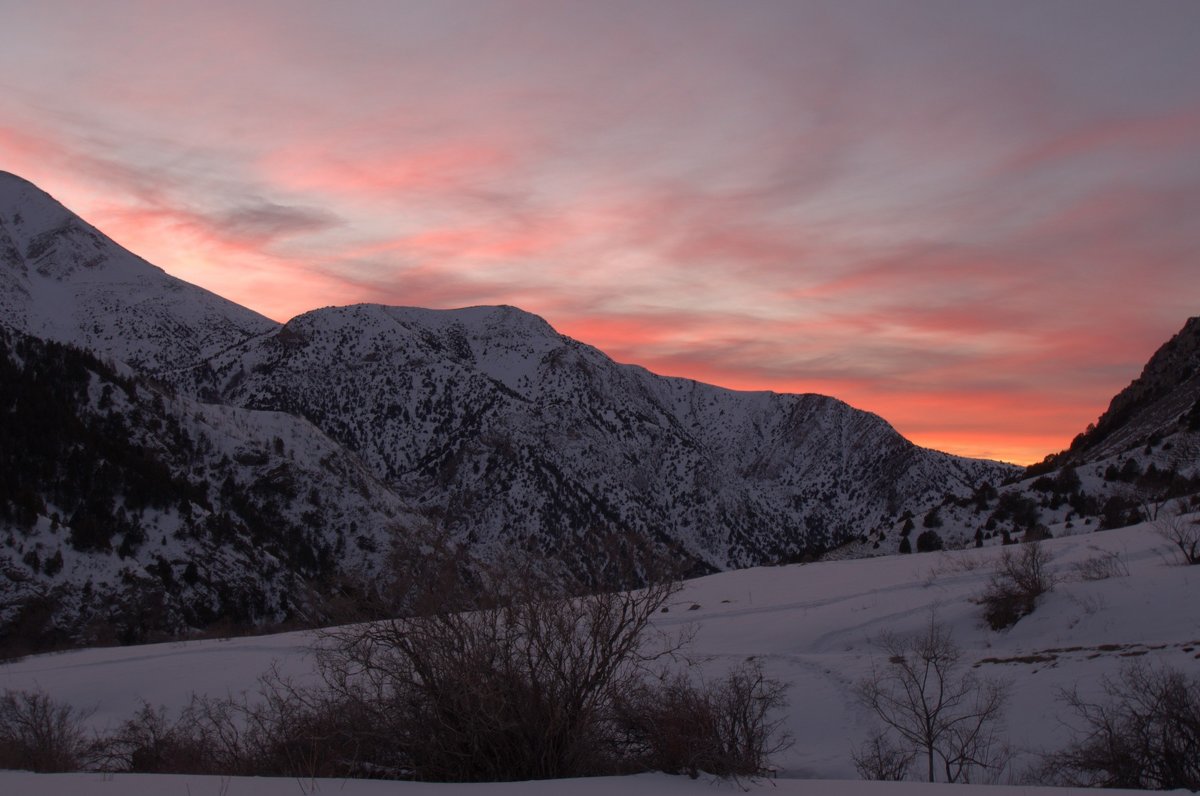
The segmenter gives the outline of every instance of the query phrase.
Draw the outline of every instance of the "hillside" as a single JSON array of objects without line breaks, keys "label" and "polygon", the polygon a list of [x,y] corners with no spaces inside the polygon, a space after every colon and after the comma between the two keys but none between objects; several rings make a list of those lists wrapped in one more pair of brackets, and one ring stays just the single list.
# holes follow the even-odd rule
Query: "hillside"
[{"label": "hillside", "polygon": [[[1076,463],[1114,457],[1147,445],[1154,447],[1182,432],[1200,432],[1200,316],[1188,320],[1182,329],[1155,352],[1138,377],[1113,398],[1108,408],[1097,421],[1075,439],[1069,449],[1054,458],[1056,464]],[[1200,460],[1200,446],[1192,445],[1184,454]]]},{"label": "hillside", "polygon": [[5,535],[0,554],[0,650],[8,654],[54,647],[107,642],[132,643],[167,638],[218,622],[229,628],[292,620],[314,621],[327,614],[330,598],[353,582],[377,580],[398,533],[414,524],[399,501],[357,460],[304,421],[285,414],[198,403],[75,348],[23,335],[0,326],[0,519]]}]

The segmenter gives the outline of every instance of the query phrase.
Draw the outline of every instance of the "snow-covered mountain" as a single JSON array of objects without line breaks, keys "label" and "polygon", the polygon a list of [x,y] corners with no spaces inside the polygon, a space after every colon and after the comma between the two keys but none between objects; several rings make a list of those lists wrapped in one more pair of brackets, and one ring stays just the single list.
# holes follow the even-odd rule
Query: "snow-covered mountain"
[{"label": "snow-covered mountain", "polygon": [[45,339],[70,343],[148,371],[199,365],[220,351],[251,336],[275,330],[279,324],[212,293],[171,276],[116,244],[33,184],[6,172],[0,172],[0,322],[17,330]]},{"label": "snow-covered mountain", "polygon": [[825,549],[884,527],[903,510],[971,491],[981,481],[998,482],[1014,469],[995,463],[958,458],[913,446],[880,418],[824,396],[733,391],[615,363],[600,351],[557,333],[540,318],[511,307],[478,307],[445,311],[361,305],[313,311],[290,321],[277,334],[259,336],[216,356],[210,363],[222,399],[236,405],[299,414],[360,455],[377,474],[458,537],[486,545],[497,543],[565,561],[572,573],[598,579],[624,570],[623,546],[650,543],[683,553],[700,569],[721,569],[782,561]]},{"label": "snow-covered mountain", "polygon": [[[1200,317],[1189,318],[1181,330],[1155,352],[1138,377],[1113,398],[1108,408],[1095,423],[1077,437],[1069,449],[1053,459],[1059,464],[1093,462],[1133,452],[1148,445],[1152,448],[1169,442],[1177,435],[1200,431]],[[1179,454],[1194,461],[1200,460],[1200,446],[1186,444],[1187,440],[1180,440],[1189,449]]]},{"label": "snow-covered mountain", "polygon": [[167,638],[218,622],[233,626],[328,617],[329,598],[379,579],[396,538],[414,526],[402,503],[353,456],[302,419],[285,414],[203,403],[168,392],[121,366],[112,367],[84,351],[0,327],[0,530],[0,647],[9,653],[82,643],[131,642]]},{"label": "snow-covered mountain", "polygon": [[[369,561],[379,562],[388,552],[373,540],[387,518],[407,507],[421,524],[466,546],[472,555],[489,556],[502,550],[524,552],[560,575],[592,584],[628,582],[634,562],[653,552],[691,573],[793,560],[867,537],[877,540],[903,516],[1018,473],[1009,465],[954,457],[912,445],[880,418],[824,396],[732,391],[615,363],[600,351],[556,333],[543,319],[507,306],[442,311],[363,305],[315,310],[282,325],[168,275],[112,242],[33,185],[0,173],[0,324],[19,334],[72,344],[133,369],[128,376],[173,385],[172,416],[181,427],[208,416],[218,437],[237,435],[224,424],[244,425],[256,451],[274,444],[257,419],[270,416],[289,427],[285,450],[303,449],[304,489],[273,507],[290,522],[311,493],[327,510],[313,522],[313,548],[331,555],[340,574],[353,511]],[[143,443],[173,458],[165,464],[211,497],[228,475],[220,465],[161,439]],[[369,509],[342,506],[361,492],[339,475],[357,467],[372,484]],[[49,524],[53,501],[40,494],[47,507],[34,525]],[[235,478],[233,493],[260,476],[245,473]],[[98,410],[91,394],[78,412]],[[248,544],[240,531],[223,543]],[[117,555],[99,548],[88,556]]]}]

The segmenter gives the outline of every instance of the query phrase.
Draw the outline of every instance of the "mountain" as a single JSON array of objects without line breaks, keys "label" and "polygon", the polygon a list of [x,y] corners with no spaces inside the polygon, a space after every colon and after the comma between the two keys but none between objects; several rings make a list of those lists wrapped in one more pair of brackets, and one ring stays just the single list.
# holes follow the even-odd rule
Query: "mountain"
[{"label": "mountain", "polygon": [[[1069,449],[1057,457],[1063,463],[1078,463],[1109,458],[1150,444],[1157,445],[1180,432],[1200,432],[1200,317],[1189,318],[1181,330],[1155,352],[1138,378],[1114,397],[1108,408],[1097,421],[1075,439]],[[1191,459],[1200,459],[1200,450],[1193,449]]]},{"label": "mountain", "polygon": [[72,346],[33,338],[0,326],[0,527],[7,536],[0,551],[0,646],[10,653],[73,644],[162,639],[217,622],[248,625],[327,616],[330,599],[351,583],[378,580],[398,532],[413,525],[401,502],[352,456],[303,420],[285,414],[198,403]]},{"label": "mountain", "polygon": [[1015,471],[1001,464],[952,457],[912,445],[880,418],[824,396],[733,391],[615,363],[600,351],[557,333],[540,318],[511,307],[478,307],[446,311],[359,305],[313,311],[290,321],[275,334],[255,337],[212,358],[206,370],[216,375],[219,395],[229,404],[298,414],[359,455],[376,474],[453,534],[476,545],[514,547],[564,562],[570,572],[595,581],[624,570],[623,548],[649,543],[693,560],[697,572],[786,560],[821,551],[884,527],[901,511],[972,490],[980,481],[998,481]]},{"label": "mountain", "polygon": [[1108,409],[1063,451],[1050,455],[998,490],[980,491],[969,500],[948,501],[936,513],[944,534],[961,538],[974,535],[980,544],[998,535],[1010,540],[1074,533],[1079,526],[1109,529],[1165,518],[1184,510],[1200,508],[1200,317],[1188,319],[1183,328],[1152,355],[1137,379],[1111,399]]},{"label": "mountain", "polygon": [[[279,599],[287,583],[307,585],[316,600],[329,598],[348,582],[384,584],[383,563],[417,529],[459,546],[466,559],[519,552],[566,581],[594,585],[629,583],[649,554],[688,574],[800,559],[846,544],[895,550],[891,531],[903,518],[950,500],[961,500],[1020,471],[1005,464],[956,457],[914,446],[880,418],[825,396],[733,391],[615,363],[597,349],[559,334],[540,318],[509,306],[440,310],[363,305],[315,310],[281,325],[169,275],[121,248],[33,185],[0,173],[0,324],[11,331],[11,370],[15,395],[52,351],[31,341],[52,341],[101,358],[71,367],[90,374],[54,422],[93,439],[95,423],[109,435],[75,452],[76,469],[110,471],[111,515],[122,529],[120,509],[157,529],[171,571],[243,551],[238,563],[215,570],[208,580],[252,583],[254,611],[237,613],[238,599],[208,600],[213,612],[187,613],[187,589],[164,627],[199,626],[224,617],[259,622],[288,616]],[[112,530],[103,545],[72,544],[61,571],[47,577],[43,561],[81,534],[63,500],[53,485],[63,472],[51,468],[5,506],[11,573],[32,547],[40,559],[34,586],[97,593],[100,570],[110,585],[125,577],[121,549],[126,531]],[[137,480],[138,456],[149,456],[169,497],[162,507],[121,492],[127,479]],[[55,460],[49,440],[23,436],[9,456],[14,469],[25,459]],[[140,454],[106,458],[122,437]],[[218,523],[224,531],[195,530],[178,516],[189,512],[197,524]],[[279,467],[288,487],[272,490]],[[133,556],[138,567],[163,565]]]},{"label": "mountain", "polygon": [[278,324],[248,309],[174,277],[125,250],[28,181],[0,171],[0,317],[7,326],[41,338],[77,345],[145,371],[155,372],[177,367],[198,367],[215,354],[254,335],[275,331]]}]

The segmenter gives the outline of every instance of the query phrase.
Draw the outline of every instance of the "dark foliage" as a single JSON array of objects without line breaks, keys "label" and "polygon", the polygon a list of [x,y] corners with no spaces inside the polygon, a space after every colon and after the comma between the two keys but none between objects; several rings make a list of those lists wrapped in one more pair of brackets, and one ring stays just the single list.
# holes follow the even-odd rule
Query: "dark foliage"
[{"label": "dark foliage", "polygon": [[[204,560],[166,560],[148,548],[144,512],[178,512],[184,524],[179,534],[198,550],[221,548],[245,561],[273,560],[270,565],[304,581],[306,589],[328,589],[338,564],[317,515],[306,526],[280,519],[279,502],[290,498],[288,460],[265,460],[249,483],[241,484],[233,477],[234,463],[211,455],[212,441],[189,431],[184,417],[161,386],[127,376],[82,349],[29,337],[0,326],[0,522],[30,535],[39,521],[51,531],[37,542],[51,547],[23,557],[32,579],[29,585],[6,595],[13,608],[0,628],[0,655],[24,654],[83,643],[131,643],[160,639],[217,623],[235,627],[290,619],[290,608],[268,600],[263,565],[245,563],[240,578],[227,577],[219,584],[208,579]],[[56,582],[64,561],[60,544],[89,555],[115,555],[132,561],[120,585],[96,589],[83,600],[82,584]],[[226,476],[210,490],[206,475],[214,469]],[[82,606],[70,617],[59,610],[65,602]]]},{"label": "dark foliage", "polygon": [[928,530],[921,533],[917,538],[917,542],[916,546],[917,552],[930,552],[943,549],[944,544],[942,539],[936,531],[932,530]]}]

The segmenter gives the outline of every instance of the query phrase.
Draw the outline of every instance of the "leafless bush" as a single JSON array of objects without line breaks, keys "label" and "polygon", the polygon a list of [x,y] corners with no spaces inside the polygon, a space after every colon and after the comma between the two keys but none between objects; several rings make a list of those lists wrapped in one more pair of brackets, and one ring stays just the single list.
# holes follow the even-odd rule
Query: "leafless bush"
[{"label": "leafless bush", "polygon": [[241,742],[242,732],[241,712],[234,698],[218,699],[194,697],[174,721],[169,719],[165,710],[145,704],[113,734],[109,746],[108,770],[144,773],[239,774],[270,774],[275,772],[255,771],[249,764]]},{"label": "leafless bush", "polygon": [[376,765],[411,772],[415,778],[444,781],[486,781],[576,776],[618,770],[621,764],[610,729],[619,699],[637,689],[652,663],[675,652],[683,641],[656,633],[649,621],[680,587],[672,580],[635,591],[550,598],[531,579],[506,579],[490,588],[494,603],[466,613],[436,613],[364,624],[327,633],[318,660],[325,684],[336,700],[371,718],[362,739],[365,748],[387,748],[388,755]]},{"label": "leafless bush", "polygon": [[[858,684],[856,692],[861,703],[870,708],[884,725],[884,734],[875,742],[881,751],[872,753],[869,741],[866,753],[859,751],[868,771],[898,769],[904,750],[925,756],[928,782],[934,781],[940,767],[947,782],[969,782],[973,780],[994,778],[1007,766],[1008,752],[996,732],[1006,698],[1006,687],[998,682],[979,678],[969,669],[963,671],[960,651],[947,629],[932,618],[926,632],[908,639],[885,633],[875,642],[887,656],[887,663]],[[887,752],[884,742],[899,752]]]},{"label": "leafless bush", "polygon": [[850,753],[859,776],[868,780],[901,781],[905,779],[917,755],[917,750],[913,747],[894,743],[887,731],[877,731],[860,747]]},{"label": "leafless bush", "polygon": [[655,683],[647,682],[618,703],[618,720],[633,765],[639,770],[660,770],[671,774],[685,773],[694,778],[703,772],[718,776],[755,776],[765,773],[770,756],[790,745],[791,739],[780,731],[781,720],[771,718],[774,711],[786,705],[784,684],[767,678],[756,661],[730,671],[724,679],[710,683],[697,681],[684,672]]},{"label": "leafless bush", "polygon": [[1200,519],[1185,516],[1177,510],[1160,513],[1153,522],[1153,527],[1157,533],[1177,548],[1185,564],[1190,565],[1200,565]]},{"label": "leafless bush", "polygon": [[361,776],[362,756],[357,736],[367,723],[349,711],[354,707],[331,700],[319,689],[299,689],[272,674],[263,679],[263,689],[254,697],[194,697],[173,722],[168,719],[164,710],[144,705],[135,716],[122,724],[109,742],[109,770],[154,773],[183,773],[261,776],[318,777]]},{"label": "leafless bush", "polygon": [[1138,662],[1124,668],[1117,679],[1104,681],[1105,702],[1094,702],[1081,697],[1077,691],[1063,692],[1060,697],[1073,711],[1081,726],[1075,727],[1075,738],[1067,748],[1047,756],[1041,770],[1042,780],[1064,785],[1115,788],[1200,790],[1200,679],[1171,668],[1154,668]]},{"label": "leafless bush", "polygon": [[992,629],[997,630],[1012,626],[1021,618],[1033,612],[1037,598],[1053,589],[1055,578],[1048,568],[1051,556],[1039,541],[1022,544],[1018,554],[1005,550],[994,571],[987,587],[977,601],[984,607],[984,618]]},{"label": "leafless bush", "polygon": [[106,768],[112,770],[151,773],[175,772],[182,773],[209,773],[211,768],[202,764],[200,750],[196,748],[181,726],[170,721],[164,708],[156,708],[144,703],[134,716],[122,723],[111,740]]},{"label": "leafless bush", "polygon": [[83,726],[89,714],[55,701],[43,691],[15,691],[6,689],[0,699],[0,768],[23,769],[39,772],[61,772],[81,770],[93,766],[101,755],[101,745]]},{"label": "leafless bush", "polygon": [[[495,781],[621,773],[656,766],[734,776],[760,773],[768,755],[784,744],[769,713],[783,704],[784,687],[749,664],[712,683],[664,673],[681,663],[680,649],[690,638],[688,631],[668,636],[650,622],[681,586],[677,580],[665,580],[636,591],[573,595],[546,589],[536,577],[499,568],[481,573],[471,611],[436,611],[436,601],[405,617],[345,626],[324,633],[316,653],[320,683],[300,688],[272,671],[264,677],[257,695],[217,699],[197,696],[172,721],[163,710],[145,706],[108,739],[105,770],[275,776],[404,778],[443,781]],[[54,721],[69,728],[76,715],[62,708]],[[78,755],[56,766],[75,769]],[[674,734],[660,739],[654,732],[660,727]],[[688,725],[678,723],[676,712],[688,715]]]},{"label": "leafless bush", "polygon": [[1126,577],[1130,575],[1129,568],[1120,553],[1113,551],[1111,552],[1101,552],[1096,555],[1075,564],[1072,568],[1078,578],[1083,581],[1096,581],[1119,577]]}]

